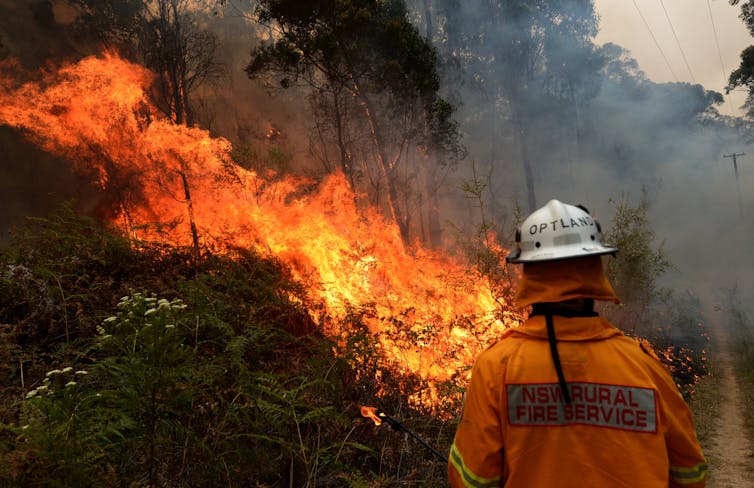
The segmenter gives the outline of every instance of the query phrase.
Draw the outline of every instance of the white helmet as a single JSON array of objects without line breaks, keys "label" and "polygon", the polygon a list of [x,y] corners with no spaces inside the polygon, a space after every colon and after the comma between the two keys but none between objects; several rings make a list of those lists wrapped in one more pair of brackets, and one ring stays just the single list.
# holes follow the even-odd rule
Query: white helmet
[{"label": "white helmet", "polygon": [[524,220],[516,234],[517,249],[512,252],[507,256],[506,261],[510,263],[521,263],[550,261],[594,255],[613,254],[617,252],[616,248],[604,246],[601,242],[601,228],[598,222],[591,217],[584,207],[569,205],[553,199],[548,202],[545,206],[537,210]]}]

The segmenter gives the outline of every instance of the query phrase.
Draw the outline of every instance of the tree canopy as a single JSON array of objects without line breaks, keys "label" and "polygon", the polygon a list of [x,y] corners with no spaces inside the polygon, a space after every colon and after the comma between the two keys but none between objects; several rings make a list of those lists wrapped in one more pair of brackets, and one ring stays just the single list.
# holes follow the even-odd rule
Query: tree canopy
[{"label": "tree canopy", "polygon": [[358,151],[345,142],[345,133],[355,128],[358,121],[349,126],[346,111],[358,109],[363,130],[368,131],[381,181],[387,188],[386,205],[404,238],[408,238],[409,226],[407,209],[402,205],[398,179],[398,168],[410,147],[447,158],[456,159],[461,152],[456,124],[452,119],[453,108],[439,93],[438,61],[436,51],[408,20],[403,0],[357,0],[347,1],[325,0],[302,2],[287,0],[264,0],[259,3],[257,14],[260,20],[273,26],[273,36],[268,42],[254,49],[246,72],[253,78],[274,74],[283,88],[302,82],[313,88],[320,104],[325,103],[329,108],[331,125],[336,128],[334,137],[341,146],[341,168],[354,180],[353,154]]}]

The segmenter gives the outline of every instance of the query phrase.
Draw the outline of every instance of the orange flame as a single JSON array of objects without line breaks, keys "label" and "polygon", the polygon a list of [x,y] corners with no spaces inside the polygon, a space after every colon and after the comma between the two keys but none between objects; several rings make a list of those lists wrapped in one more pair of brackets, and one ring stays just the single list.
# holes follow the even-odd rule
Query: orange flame
[{"label": "orange flame", "polygon": [[376,407],[366,406],[361,406],[361,414],[363,417],[372,419],[376,426],[381,426],[382,420],[377,414],[378,409]]},{"label": "orange flame", "polygon": [[[396,226],[384,220],[376,208],[357,208],[356,198],[343,174],[331,174],[318,184],[291,176],[268,180],[233,163],[230,141],[212,136],[205,130],[177,125],[159,115],[144,93],[152,79],[151,73],[112,54],[86,58],[49,74],[42,81],[19,83],[6,74],[7,66],[0,68],[0,124],[16,127],[27,137],[47,151],[67,157],[81,172],[95,176],[100,186],[120,204],[119,214],[114,220],[135,240],[150,240],[176,245],[191,245],[194,233],[203,244],[221,248],[245,247],[274,256],[290,268],[295,278],[306,285],[309,299],[322,307],[310,313],[333,338],[347,335],[352,317],[367,325],[389,362],[379,366],[413,374],[435,385],[445,381],[464,382],[474,356],[522,318],[517,312],[501,303],[488,280],[476,270],[443,254],[418,247],[406,249]],[[443,397],[436,387],[415,394],[411,401],[425,405],[437,404]]]}]

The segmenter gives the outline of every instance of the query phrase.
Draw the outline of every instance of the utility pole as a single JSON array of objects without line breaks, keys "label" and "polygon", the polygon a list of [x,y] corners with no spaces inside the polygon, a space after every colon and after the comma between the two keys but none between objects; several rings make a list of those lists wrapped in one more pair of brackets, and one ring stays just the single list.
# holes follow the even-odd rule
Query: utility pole
[{"label": "utility pole", "polygon": [[743,216],[743,211],[739,180],[737,161],[737,157],[745,155],[745,153],[735,153],[724,155],[722,157],[732,158],[734,169],[738,199],[740,215]]}]

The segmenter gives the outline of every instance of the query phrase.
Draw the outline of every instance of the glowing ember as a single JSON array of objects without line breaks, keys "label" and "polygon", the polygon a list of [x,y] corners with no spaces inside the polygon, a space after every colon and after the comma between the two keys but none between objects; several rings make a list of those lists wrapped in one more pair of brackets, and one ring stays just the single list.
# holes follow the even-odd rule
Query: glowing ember
[{"label": "glowing ember", "polygon": [[377,414],[377,408],[368,406],[361,406],[361,414],[363,417],[372,419],[374,423],[378,426],[382,424],[382,420]]},{"label": "glowing ember", "polygon": [[[311,315],[331,337],[345,337],[352,333],[350,322],[365,323],[389,362],[378,367],[413,374],[434,385],[444,381],[463,381],[476,354],[522,317],[502,302],[484,275],[441,254],[420,248],[405,249],[396,226],[385,221],[376,208],[357,209],[356,198],[342,174],[333,174],[318,183],[290,177],[268,180],[235,164],[230,157],[231,145],[226,139],[210,137],[207,131],[173,124],[152,108],[144,91],[152,81],[151,73],[114,55],[87,58],[49,74],[37,82],[17,83],[0,69],[0,124],[12,126],[45,150],[68,158],[82,174],[92,175],[117,206],[118,214],[114,219],[134,241],[145,240],[185,246],[197,243],[219,249],[248,248],[277,257],[306,286],[311,302],[318,305]],[[412,402],[435,406],[443,397],[435,387],[415,393]]]}]

